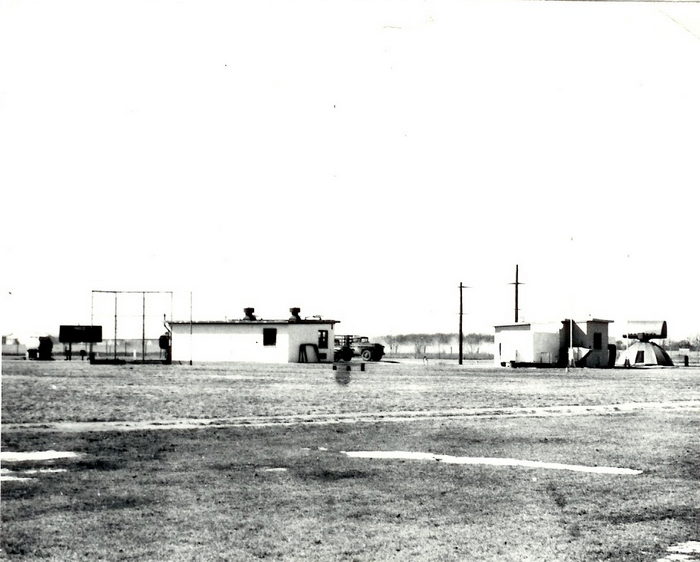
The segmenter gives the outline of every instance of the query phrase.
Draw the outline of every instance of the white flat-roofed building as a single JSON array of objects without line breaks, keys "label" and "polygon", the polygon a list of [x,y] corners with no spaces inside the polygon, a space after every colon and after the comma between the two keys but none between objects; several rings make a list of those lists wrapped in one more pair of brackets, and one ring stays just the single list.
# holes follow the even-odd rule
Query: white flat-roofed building
[{"label": "white flat-roofed building", "polygon": [[588,367],[612,367],[615,359],[615,350],[610,348],[608,330],[608,325],[613,321],[593,318],[583,321],[572,321],[568,319],[552,323],[516,323],[495,326],[495,346],[494,361],[497,366],[565,366],[573,360],[577,366]]},{"label": "white flat-roofed building", "polygon": [[262,363],[333,362],[334,325],[339,321],[316,318],[300,318],[298,309],[291,309],[292,317],[286,320],[267,320],[257,319],[253,314],[253,309],[245,309],[246,317],[238,320],[206,321],[172,321],[167,323],[171,333],[172,360],[180,362],[257,362]]}]

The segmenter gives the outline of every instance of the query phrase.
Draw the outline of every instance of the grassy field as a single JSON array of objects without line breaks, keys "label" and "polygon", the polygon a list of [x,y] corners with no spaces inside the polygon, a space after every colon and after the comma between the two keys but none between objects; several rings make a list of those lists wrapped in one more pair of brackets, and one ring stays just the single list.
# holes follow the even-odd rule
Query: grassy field
[{"label": "grassy field", "polygon": [[[366,372],[351,371],[349,380],[336,380],[338,373],[323,365],[127,366],[91,366],[78,362],[17,362],[2,363],[2,452],[55,450],[81,453],[79,458],[3,463],[15,475],[33,479],[2,481],[2,558],[9,560],[404,560],[658,560],[671,544],[699,539],[700,421],[700,369],[529,371],[500,370],[451,364],[371,364]],[[507,458],[591,466],[627,467],[643,471],[638,475],[617,475],[530,468],[448,464],[431,461],[349,458],[344,451],[422,451],[457,456]],[[226,427],[118,431],[81,429],[81,422],[154,421],[203,418],[234,420]],[[274,423],[259,428],[234,421],[269,416]],[[580,415],[575,406],[613,406],[604,412]],[[490,409],[489,415],[437,416],[479,408]],[[357,414],[358,423],[335,423],[335,416]],[[532,409],[517,417],[498,414],[513,408]],[[72,431],[61,431],[51,424],[75,421]],[[622,406],[643,403],[647,406],[631,411]],[[25,472],[50,468],[66,472]]]}]

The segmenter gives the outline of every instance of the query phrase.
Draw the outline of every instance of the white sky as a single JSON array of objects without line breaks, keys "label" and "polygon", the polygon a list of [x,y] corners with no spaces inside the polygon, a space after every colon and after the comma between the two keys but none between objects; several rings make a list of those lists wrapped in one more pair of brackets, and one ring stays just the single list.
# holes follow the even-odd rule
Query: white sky
[{"label": "white sky", "polygon": [[[698,193],[700,169],[700,3],[360,0],[320,1],[0,0],[0,183],[2,187],[2,334],[57,334],[59,324],[90,323],[91,289],[174,290],[174,317],[186,320],[192,290],[195,319],[239,318],[247,305],[264,318],[287,318],[289,306],[342,321],[337,331],[373,335],[457,330],[458,283],[465,282],[465,330],[489,332],[494,324],[512,321],[514,268],[520,264],[522,321],[592,316],[614,319],[619,330],[627,319],[666,319],[673,339],[700,334]],[[104,301],[98,323],[111,323]],[[140,300],[124,313],[140,315]],[[169,303],[152,304],[169,314]]]}]

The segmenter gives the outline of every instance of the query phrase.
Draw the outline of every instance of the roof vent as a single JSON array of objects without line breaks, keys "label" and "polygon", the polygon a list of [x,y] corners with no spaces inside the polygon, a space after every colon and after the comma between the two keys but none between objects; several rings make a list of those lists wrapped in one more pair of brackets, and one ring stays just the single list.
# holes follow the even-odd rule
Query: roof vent
[{"label": "roof vent", "polygon": [[301,321],[301,319],[299,315],[301,309],[294,307],[296,308],[291,308],[289,309],[291,314],[291,316],[289,320],[291,322],[297,322]]},{"label": "roof vent", "polygon": [[244,312],[245,316],[244,320],[256,320],[256,316],[254,314],[254,310],[256,309],[252,308],[248,307],[249,308],[244,308]]}]

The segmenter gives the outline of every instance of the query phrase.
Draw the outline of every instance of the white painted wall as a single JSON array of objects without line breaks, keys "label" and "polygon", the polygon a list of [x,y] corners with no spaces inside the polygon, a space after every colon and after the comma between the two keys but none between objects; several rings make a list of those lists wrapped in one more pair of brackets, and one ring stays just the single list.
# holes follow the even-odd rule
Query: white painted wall
[{"label": "white painted wall", "polygon": [[561,323],[543,323],[531,325],[527,324],[496,327],[494,363],[499,367],[504,361],[508,367],[510,361],[533,363],[549,363],[556,362],[559,356]]},{"label": "white painted wall", "polygon": [[[494,363],[499,366],[504,362],[508,365],[510,361],[540,363],[554,363],[559,359],[562,335],[566,335],[567,331],[563,329],[561,322],[526,325],[528,324],[496,327],[495,340],[496,352],[494,356]],[[587,321],[579,324],[574,321],[574,347],[583,349],[583,353],[587,353],[586,365],[590,367],[606,367],[608,360],[608,322]],[[601,349],[593,350],[595,332],[599,332],[601,336]]]},{"label": "white painted wall", "polygon": [[496,328],[495,337],[495,346],[494,361],[495,365],[500,366],[503,361],[508,367],[509,361],[526,362],[533,362],[533,335],[528,324],[520,326]]},{"label": "white painted wall", "polygon": [[538,363],[556,363],[559,358],[561,337],[559,331],[555,332],[533,331],[533,362]]},{"label": "white painted wall", "polygon": [[[236,361],[249,362],[265,362],[278,363],[287,361],[288,338],[287,334],[281,332],[280,326],[272,326],[260,324],[198,324],[194,323],[192,327],[192,334],[190,338],[190,324],[172,324],[172,345],[174,361],[215,362]],[[276,346],[263,346],[263,327],[274,327],[278,329]]]},{"label": "white painted wall", "polygon": [[318,344],[320,330],[328,330],[328,349],[319,349],[319,354],[326,353],[326,359],[320,359],[320,362],[333,362],[334,331],[332,324],[289,324],[288,362],[298,362],[299,348],[301,344]]},{"label": "white painted wall", "polygon": [[[247,362],[276,363],[298,362],[299,345],[303,343],[318,344],[318,334],[320,329],[328,329],[329,335],[330,347],[326,361],[332,361],[333,328],[331,324],[285,324],[252,323],[193,324],[191,337],[189,324],[171,324],[173,361],[190,362]],[[277,330],[276,346],[263,345],[263,328],[273,328]]]}]

